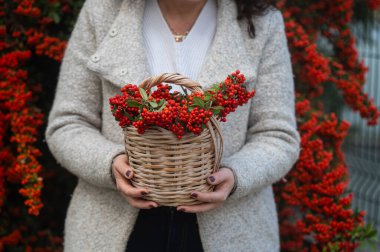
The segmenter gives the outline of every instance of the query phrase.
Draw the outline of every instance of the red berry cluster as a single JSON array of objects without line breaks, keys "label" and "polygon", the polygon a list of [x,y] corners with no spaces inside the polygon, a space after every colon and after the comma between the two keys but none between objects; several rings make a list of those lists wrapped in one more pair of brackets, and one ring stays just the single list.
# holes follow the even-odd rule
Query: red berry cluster
[{"label": "red berry cluster", "polygon": [[255,89],[248,93],[244,85],[243,84],[246,80],[244,75],[240,74],[239,70],[227,77],[224,83],[219,84],[219,90],[222,91],[217,92],[215,97],[217,106],[225,107],[220,113],[221,120],[226,122],[226,117],[230,112],[234,112],[238,106],[242,106],[243,104],[247,103],[249,99],[253,97],[255,93]]},{"label": "red berry cluster", "polygon": [[161,83],[157,85],[157,89],[151,93],[132,84],[128,84],[121,89],[122,94],[110,98],[109,100],[112,113],[119,124],[123,128],[129,125],[135,126],[140,134],[144,133],[147,128],[151,126],[158,126],[172,131],[180,139],[187,132],[191,132],[195,134],[200,134],[207,125],[213,115],[218,119],[225,122],[227,115],[238,107],[248,102],[248,100],[254,96],[255,91],[248,92],[244,85],[245,79],[244,75],[238,70],[227,77],[224,82],[214,84],[212,88],[207,90],[203,93],[196,93],[188,94],[186,89],[184,89],[184,94],[177,92],[170,92],[172,87],[170,85]]}]

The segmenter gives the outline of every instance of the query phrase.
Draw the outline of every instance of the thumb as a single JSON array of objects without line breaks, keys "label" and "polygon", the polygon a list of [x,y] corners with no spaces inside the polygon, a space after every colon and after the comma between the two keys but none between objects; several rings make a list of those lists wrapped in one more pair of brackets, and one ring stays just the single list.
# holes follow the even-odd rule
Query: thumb
[{"label": "thumb", "polygon": [[220,168],[219,171],[216,172],[212,174],[207,178],[207,182],[212,185],[216,185],[228,180],[230,176],[229,172],[230,173],[233,175],[231,171],[228,169],[226,169]]}]

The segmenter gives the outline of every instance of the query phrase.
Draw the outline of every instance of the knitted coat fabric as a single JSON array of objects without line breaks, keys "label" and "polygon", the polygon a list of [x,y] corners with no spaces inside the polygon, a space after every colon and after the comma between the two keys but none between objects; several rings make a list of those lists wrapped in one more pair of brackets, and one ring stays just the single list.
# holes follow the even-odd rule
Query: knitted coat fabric
[{"label": "knitted coat fabric", "polygon": [[[120,92],[120,88],[127,83],[139,84],[144,79],[149,77],[147,61],[144,52],[142,29],[145,0],[86,0],[69,40],[61,67],[53,106],[49,115],[45,137],[50,150],[60,164],[78,177],[78,183],[72,196],[65,221],[64,240],[64,251],[76,251],[124,251],[138,214],[139,209],[132,208],[118,190],[111,177],[111,161],[117,155],[124,152],[123,133],[110,111],[109,98]],[[203,247],[206,252],[221,251],[279,251],[279,228],[272,184],[287,174],[298,158],[300,149],[300,136],[296,128],[294,96],[294,84],[290,57],[285,34],[283,16],[278,10],[270,10],[263,16],[252,18],[257,33],[254,39],[249,38],[245,22],[236,20],[237,10],[234,0],[218,0],[217,26],[215,35],[196,81],[206,88],[225,79],[228,74],[237,69],[246,75],[249,90],[255,89],[256,93],[250,103],[239,108],[227,117],[227,122],[221,125],[225,143],[222,161],[222,165],[231,167],[237,175],[237,189],[220,207],[208,212],[196,213]]]}]

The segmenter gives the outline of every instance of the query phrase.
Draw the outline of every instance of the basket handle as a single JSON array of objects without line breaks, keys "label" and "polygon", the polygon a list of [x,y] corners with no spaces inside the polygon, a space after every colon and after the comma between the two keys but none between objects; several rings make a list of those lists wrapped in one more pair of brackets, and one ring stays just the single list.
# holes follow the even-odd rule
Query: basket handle
[{"label": "basket handle", "polygon": [[165,82],[182,86],[189,89],[192,93],[196,92],[200,93],[204,93],[203,92],[201,85],[190,79],[180,74],[176,73],[163,73],[158,75],[150,77],[144,80],[143,81],[139,86],[140,87],[146,90],[150,90],[153,87],[163,82]]}]

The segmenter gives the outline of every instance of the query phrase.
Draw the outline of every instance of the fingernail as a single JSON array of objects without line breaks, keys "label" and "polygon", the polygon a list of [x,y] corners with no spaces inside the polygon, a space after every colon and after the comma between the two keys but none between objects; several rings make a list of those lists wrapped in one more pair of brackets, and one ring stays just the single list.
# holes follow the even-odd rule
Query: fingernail
[{"label": "fingernail", "polygon": [[153,204],[148,205],[151,207],[149,208],[156,208],[157,206]]},{"label": "fingernail", "polygon": [[191,193],[191,197],[196,198],[198,197],[198,194],[196,193]]},{"label": "fingernail", "polygon": [[130,177],[131,171],[129,169],[126,173],[126,177],[129,178]]},{"label": "fingernail", "polygon": [[209,176],[208,179],[212,182],[216,181],[214,180],[216,179],[212,176]]},{"label": "fingernail", "polygon": [[147,195],[147,192],[143,191],[144,192],[141,192],[142,197],[143,196]]},{"label": "fingernail", "polygon": [[185,212],[185,209],[181,208],[179,208],[178,211],[183,212]]}]

